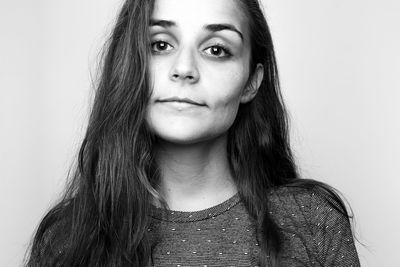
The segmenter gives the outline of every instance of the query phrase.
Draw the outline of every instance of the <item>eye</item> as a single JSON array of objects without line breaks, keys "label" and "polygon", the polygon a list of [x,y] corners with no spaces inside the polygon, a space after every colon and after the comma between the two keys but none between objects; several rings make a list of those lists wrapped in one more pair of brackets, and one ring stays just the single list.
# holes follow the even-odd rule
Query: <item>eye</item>
[{"label": "eye", "polygon": [[221,45],[215,45],[211,46],[206,49],[205,50],[206,54],[208,54],[214,57],[225,58],[223,57],[228,57],[232,56],[232,55],[229,49]]},{"label": "eye", "polygon": [[172,49],[173,47],[168,43],[164,41],[154,41],[156,42],[152,42],[151,47],[153,52],[158,53],[160,53],[164,51],[168,51]]}]

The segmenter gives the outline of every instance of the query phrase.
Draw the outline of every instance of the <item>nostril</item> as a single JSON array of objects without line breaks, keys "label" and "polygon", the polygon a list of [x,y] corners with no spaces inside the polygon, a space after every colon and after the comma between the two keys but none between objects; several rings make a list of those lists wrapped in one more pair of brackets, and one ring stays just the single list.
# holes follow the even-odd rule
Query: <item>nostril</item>
[{"label": "nostril", "polygon": [[181,79],[183,80],[187,80],[192,82],[198,79],[197,78],[195,75],[187,73],[188,74],[184,74],[180,75],[179,73],[175,73],[170,76],[171,78],[172,79],[176,81]]}]

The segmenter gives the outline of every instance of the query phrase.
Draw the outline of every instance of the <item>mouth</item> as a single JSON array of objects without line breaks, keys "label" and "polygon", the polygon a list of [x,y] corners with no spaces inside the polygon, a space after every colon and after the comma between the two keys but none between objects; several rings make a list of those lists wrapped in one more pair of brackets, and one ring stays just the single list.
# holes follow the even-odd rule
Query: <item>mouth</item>
[{"label": "mouth", "polygon": [[171,102],[180,103],[184,103],[192,105],[201,106],[205,106],[205,104],[202,104],[193,100],[189,98],[184,98],[174,97],[170,97],[172,98],[161,99],[156,102]]}]

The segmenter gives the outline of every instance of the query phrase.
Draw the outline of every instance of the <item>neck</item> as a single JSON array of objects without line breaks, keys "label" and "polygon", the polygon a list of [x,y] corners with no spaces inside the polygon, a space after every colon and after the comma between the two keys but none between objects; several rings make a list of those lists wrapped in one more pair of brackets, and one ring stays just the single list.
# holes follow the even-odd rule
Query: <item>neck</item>
[{"label": "neck", "polygon": [[171,210],[192,211],[205,209],[216,205],[226,200],[234,195],[237,190],[230,171],[227,154],[226,135],[223,135],[212,140],[188,145],[175,144],[161,141],[156,150],[157,159],[157,163],[161,171],[161,180],[158,190],[165,200]]}]

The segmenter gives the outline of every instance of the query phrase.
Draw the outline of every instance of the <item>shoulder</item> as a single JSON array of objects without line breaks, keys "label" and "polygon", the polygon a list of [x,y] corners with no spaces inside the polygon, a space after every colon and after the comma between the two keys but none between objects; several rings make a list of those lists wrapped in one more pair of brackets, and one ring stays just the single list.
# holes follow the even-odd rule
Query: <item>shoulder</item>
[{"label": "shoulder", "polygon": [[284,216],[291,214],[295,215],[301,213],[303,216],[308,214],[311,210],[311,207],[313,204],[315,196],[315,192],[312,190],[307,188],[297,187],[280,186],[272,189],[268,193],[268,202],[270,213],[275,215],[279,220],[279,217]]},{"label": "shoulder", "polygon": [[312,255],[310,260],[321,263],[321,266],[359,266],[358,258],[354,243],[349,217],[343,202],[337,193],[331,187],[321,184],[312,182],[308,183],[306,182],[297,186],[283,186],[272,189],[268,192],[269,205],[268,206],[271,217],[279,227],[283,234],[285,251],[296,254],[296,257],[300,257],[298,251],[309,251]]},{"label": "shoulder", "polygon": [[281,186],[276,188],[271,189],[268,193],[268,209],[271,216],[278,225],[282,228],[287,228],[289,225],[299,230],[307,223],[309,223],[310,219],[312,215],[313,198],[315,197],[315,193],[308,189],[302,188]]},{"label": "shoulder", "polygon": [[50,210],[42,220],[36,232],[32,245],[28,266],[58,266],[58,263],[64,252],[67,246],[68,234],[68,229],[70,229],[70,223],[68,223],[68,216],[65,216],[65,207],[62,208],[58,205],[51,210]]},{"label": "shoulder", "polygon": [[297,206],[300,204],[305,205],[310,203],[314,193],[312,189],[304,188],[300,187],[282,186],[272,188],[272,189],[268,191],[268,197],[269,203],[272,207],[275,206]]},{"label": "shoulder", "polygon": [[336,214],[337,216],[341,216],[347,219],[349,217],[345,206],[342,199],[334,189],[329,186],[322,183],[312,181],[309,183],[305,182],[298,185],[282,186],[271,189],[268,194],[269,207],[271,211],[291,212],[293,214],[303,213],[303,215],[314,216],[310,219],[314,219],[316,215],[321,215],[328,213]]},{"label": "shoulder", "polygon": [[268,208],[271,215],[277,224],[284,228],[291,228],[299,230],[305,230],[313,232],[321,231],[330,227],[336,227],[340,226],[346,229],[350,227],[349,215],[343,202],[339,195],[329,187],[317,186],[283,186],[275,188],[269,191],[268,196]]}]

